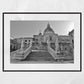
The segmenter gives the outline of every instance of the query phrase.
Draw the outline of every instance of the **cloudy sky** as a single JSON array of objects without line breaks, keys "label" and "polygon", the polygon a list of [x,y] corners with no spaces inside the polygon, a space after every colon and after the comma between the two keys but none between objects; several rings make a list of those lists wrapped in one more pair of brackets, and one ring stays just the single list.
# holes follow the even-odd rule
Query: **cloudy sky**
[{"label": "cloudy sky", "polygon": [[60,35],[67,35],[69,31],[72,31],[70,30],[74,29],[74,23],[70,21],[29,21],[25,20],[27,21],[11,21],[10,24],[10,33],[11,37],[15,38],[24,37],[32,37],[34,35],[40,34],[38,33],[41,32],[43,33],[46,28],[48,23],[49,23],[51,27],[54,31],[56,33]]}]

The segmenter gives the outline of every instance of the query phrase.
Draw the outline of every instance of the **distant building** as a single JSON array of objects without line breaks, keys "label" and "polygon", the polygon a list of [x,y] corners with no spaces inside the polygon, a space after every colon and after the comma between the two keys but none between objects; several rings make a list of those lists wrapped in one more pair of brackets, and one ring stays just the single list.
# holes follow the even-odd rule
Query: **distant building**
[{"label": "distant building", "polygon": [[[11,52],[17,50],[21,48],[21,41],[19,42],[18,43],[17,39],[10,39],[10,50]],[[19,39],[18,38],[18,40],[19,40]]]},{"label": "distant building", "polygon": [[74,49],[74,30],[70,31],[72,32],[68,32],[70,33],[68,34],[70,37],[71,43]]}]

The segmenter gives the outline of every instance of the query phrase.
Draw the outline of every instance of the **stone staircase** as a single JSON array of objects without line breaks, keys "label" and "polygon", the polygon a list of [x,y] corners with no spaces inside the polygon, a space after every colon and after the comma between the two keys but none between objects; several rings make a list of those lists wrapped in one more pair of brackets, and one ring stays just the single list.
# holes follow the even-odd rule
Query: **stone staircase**
[{"label": "stone staircase", "polygon": [[23,60],[26,61],[36,61],[41,62],[44,61],[42,62],[47,61],[55,61],[51,55],[50,55],[48,51],[42,51],[34,52],[34,51],[30,53],[26,58],[26,59]]}]

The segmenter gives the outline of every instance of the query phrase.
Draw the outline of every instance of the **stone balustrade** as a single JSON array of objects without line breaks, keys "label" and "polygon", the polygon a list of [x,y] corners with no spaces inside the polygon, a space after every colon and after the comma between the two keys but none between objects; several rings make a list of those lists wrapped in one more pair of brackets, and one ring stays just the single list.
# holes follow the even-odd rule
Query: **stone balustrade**
[{"label": "stone balustrade", "polygon": [[60,56],[58,56],[56,51],[49,46],[47,47],[48,49],[48,51],[52,56],[55,60],[60,58],[58,57]]},{"label": "stone balustrade", "polygon": [[23,53],[23,58],[25,59],[31,52],[31,45],[30,47],[26,49]]},{"label": "stone balustrade", "polygon": [[12,52],[10,52],[10,55],[12,55],[20,51],[20,49],[16,50]]},{"label": "stone balustrade", "polygon": [[29,47],[25,50],[21,49],[16,52],[15,53],[13,58],[16,59],[21,59],[19,60],[24,59],[30,54],[31,50],[31,46]]}]

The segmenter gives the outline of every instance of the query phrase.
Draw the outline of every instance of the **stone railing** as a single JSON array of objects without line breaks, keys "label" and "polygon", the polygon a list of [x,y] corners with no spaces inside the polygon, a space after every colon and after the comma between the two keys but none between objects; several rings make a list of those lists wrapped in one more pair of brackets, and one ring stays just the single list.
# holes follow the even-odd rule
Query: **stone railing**
[{"label": "stone railing", "polygon": [[25,59],[31,52],[31,46],[29,47],[25,50],[20,49],[19,51],[14,54],[14,59]]},{"label": "stone railing", "polygon": [[49,53],[50,53],[55,60],[60,58],[57,56],[57,52],[55,50],[48,46],[47,48]]},{"label": "stone railing", "polygon": [[24,60],[31,52],[31,45],[30,47],[26,49],[23,53],[23,54],[24,58],[23,56]]},{"label": "stone railing", "polygon": [[10,55],[12,55],[20,51],[20,49],[10,52]]}]

